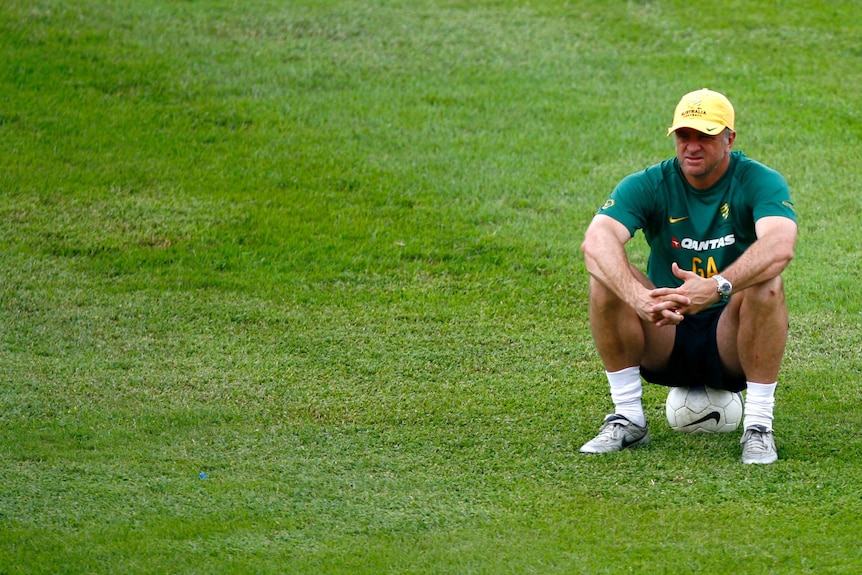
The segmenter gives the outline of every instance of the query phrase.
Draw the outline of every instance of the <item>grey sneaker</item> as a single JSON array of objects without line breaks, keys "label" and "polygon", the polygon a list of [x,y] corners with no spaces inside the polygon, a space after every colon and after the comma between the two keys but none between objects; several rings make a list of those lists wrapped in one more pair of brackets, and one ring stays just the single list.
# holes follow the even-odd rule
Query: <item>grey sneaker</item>
[{"label": "grey sneaker", "polygon": [[767,431],[766,427],[759,425],[755,425],[746,429],[742,437],[740,442],[743,446],[742,459],[742,464],[770,464],[776,461],[778,457],[772,431]]},{"label": "grey sneaker", "polygon": [[580,452],[593,454],[602,453],[607,453],[648,444],[650,440],[648,426],[638,426],[620,414],[611,414],[606,417],[598,435],[580,448]]}]

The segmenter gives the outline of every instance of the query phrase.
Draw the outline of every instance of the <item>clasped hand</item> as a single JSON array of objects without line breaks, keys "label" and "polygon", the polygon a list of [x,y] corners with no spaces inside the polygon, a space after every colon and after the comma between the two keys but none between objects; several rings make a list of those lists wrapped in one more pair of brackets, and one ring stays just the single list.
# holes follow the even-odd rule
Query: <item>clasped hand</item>
[{"label": "clasped hand", "polygon": [[704,278],[694,273],[680,268],[677,264],[673,262],[672,271],[675,276],[683,281],[682,285],[675,288],[665,287],[648,290],[648,297],[639,308],[638,312],[641,318],[654,324],[659,327],[670,325],[677,325],[682,322],[686,314],[693,315],[706,308],[716,301],[718,297],[715,282]]}]

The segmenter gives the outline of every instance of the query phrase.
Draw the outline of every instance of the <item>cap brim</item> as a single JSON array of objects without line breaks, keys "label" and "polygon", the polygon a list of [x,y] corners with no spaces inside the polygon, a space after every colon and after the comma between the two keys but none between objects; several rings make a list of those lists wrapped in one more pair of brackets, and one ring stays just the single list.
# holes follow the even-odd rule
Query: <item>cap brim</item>
[{"label": "cap brim", "polygon": [[670,135],[680,128],[691,128],[708,135],[716,135],[721,133],[726,127],[726,126],[720,123],[693,119],[686,119],[675,124],[668,129],[667,135]]}]

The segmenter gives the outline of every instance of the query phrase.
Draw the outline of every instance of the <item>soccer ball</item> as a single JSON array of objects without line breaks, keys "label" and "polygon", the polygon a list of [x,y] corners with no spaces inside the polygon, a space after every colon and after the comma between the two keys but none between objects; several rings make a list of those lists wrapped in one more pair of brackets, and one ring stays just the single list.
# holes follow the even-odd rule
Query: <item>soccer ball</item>
[{"label": "soccer ball", "polygon": [[666,402],[666,414],[668,422],[674,430],[685,433],[723,433],[735,431],[741,422],[743,414],[743,403],[741,393],[722,390],[701,386],[696,387],[674,387],[670,389]]}]

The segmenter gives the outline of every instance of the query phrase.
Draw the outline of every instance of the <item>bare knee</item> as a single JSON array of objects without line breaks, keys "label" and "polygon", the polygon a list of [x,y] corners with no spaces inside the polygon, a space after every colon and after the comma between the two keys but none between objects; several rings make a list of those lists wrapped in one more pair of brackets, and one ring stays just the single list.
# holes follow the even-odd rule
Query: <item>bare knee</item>
[{"label": "bare knee", "polygon": [[618,304],[620,299],[610,290],[600,282],[591,277],[589,283],[589,297],[591,306],[599,309]]},{"label": "bare knee", "polygon": [[[590,301],[592,305],[598,308],[613,306],[615,309],[627,304],[613,292],[593,277],[590,275],[589,284],[589,291]],[[646,287],[651,289],[655,287],[645,274],[633,265],[630,268],[633,275],[640,283]]]},{"label": "bare knee", "polygon": [[749,304],[753,304],[762,306],[779,305],[783,305],[785,300],[783,280],[780,275],[751,287],[745,290],[745,298]]},{"label": "bare knee", "polygon": [[739,309],[740,317],[756,322],[764,320],[777,314],[786,318],[787,313],[783,280],[778,276],[769,280],[748,288],[740,293],[743,297]]}]

